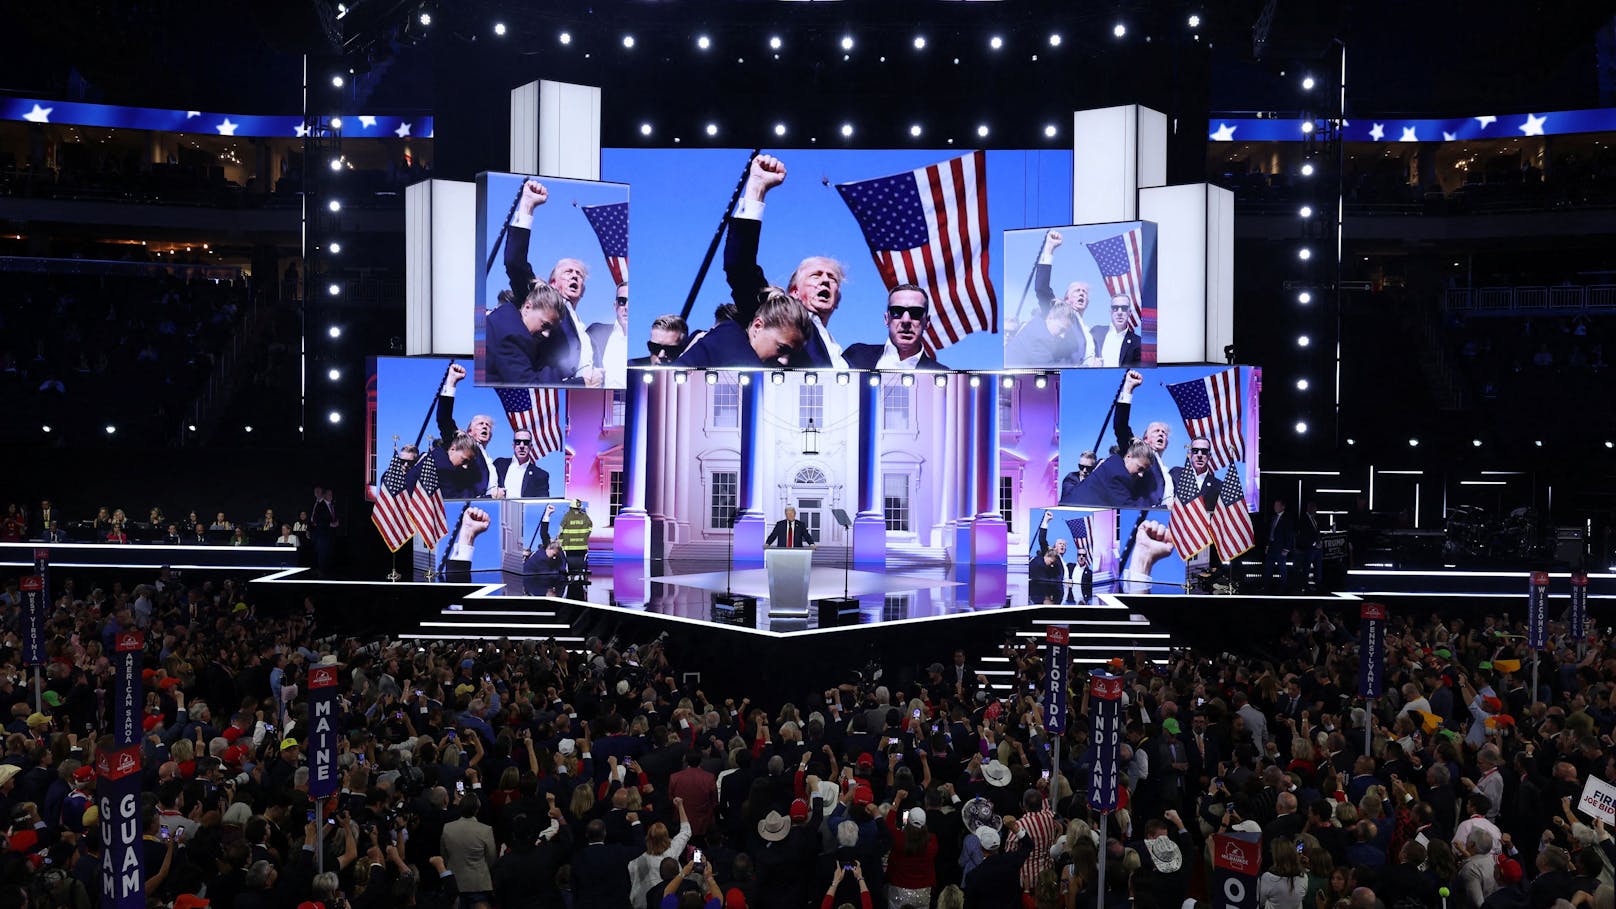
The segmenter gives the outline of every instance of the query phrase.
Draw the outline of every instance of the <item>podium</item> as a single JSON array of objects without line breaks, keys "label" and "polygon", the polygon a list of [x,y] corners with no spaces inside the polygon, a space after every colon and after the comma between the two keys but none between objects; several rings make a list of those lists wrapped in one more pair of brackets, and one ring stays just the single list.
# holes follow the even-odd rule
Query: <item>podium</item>
[{"label": "podium", "polygon": [[789,548],[772,548],[765,550],[765,569],[767,578],[770,613],[806,614],[809,604],[809,584],[812,565],[812,549],[803,547]]}]

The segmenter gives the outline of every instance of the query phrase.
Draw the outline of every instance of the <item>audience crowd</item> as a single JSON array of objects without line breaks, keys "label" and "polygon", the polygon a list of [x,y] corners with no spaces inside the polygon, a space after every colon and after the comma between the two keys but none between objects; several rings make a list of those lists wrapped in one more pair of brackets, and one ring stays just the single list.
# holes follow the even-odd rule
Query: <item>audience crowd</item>
[{"label": "audience crowd", "polygon": [[284,511],[278,516],[272,507],[251,519],[233,520],[223,511],[211,515],[192,510],[185,514],[170,515],[156,505],[143,514],[131,514],[120,508],[99,507],[93,515],[72,515],[45,498],[34,508],[9,502],[0,521],[0,542],[20,542],[127,543],[131,542],[176,545],[284,545],[298,548],[339,523],[332,491],[316,486],[309,506],[295,513]]},{"label": "audience crowd", "polygon": [[[1107,667],[1125,682],[1121,780],[1105,843],[1086,798],[1094,757],[1082,691],[1060,742],[1042,723],[1047,668],[1033,642],[1003,644],[1010,672],[976,672],[980,652],[955,651],[915,674],[897,664],[831,674],[789,701],[698,688],[694,671],[723,655],[589,638],[580,649],[544,642],[363,641],[326,634],[312,601],[290,616],[263,615],[236,582],[178,576],[169,571],[85,590],[60,571],[54,577],[41,710],[20,657],[17,583],[1,591],[0,696],[13,714],[0,763],[0,906],[95,906],[102,846],[91,767],[110,717],[109,639],[121,628],[143,627],[144,798],[140,844],[150,905],[181,907],[754,907],[1129,907],[1170,909],[1210,895],[1209,838],[1228,831],[1261,841],[1260,906],[1276,909],[1531,909],[1611,903],[1612,842],[1603,822],[1575,809],[1586,779],[1609,778],[1616,655],[1606,653],[1609,631],[1572,643],[1554,626],[1535,692],[1520,626],[1504,617],[1394,616],[1386,640],[1386,697],[1358,699],[1356,636],[1338,614],[1295,612],[1242,653],[1175,652],[1160,664],[1126,654]],[[306,678],[316,664],[339,666],[339,792],[315,806],[309,795]]]}]

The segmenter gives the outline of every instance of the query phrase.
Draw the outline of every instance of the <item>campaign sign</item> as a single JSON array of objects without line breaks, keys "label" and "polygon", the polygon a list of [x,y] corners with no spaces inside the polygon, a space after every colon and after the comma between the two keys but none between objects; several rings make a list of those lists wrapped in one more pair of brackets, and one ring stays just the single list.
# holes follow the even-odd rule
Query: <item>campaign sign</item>
[{"label": "campaign sign", "polygon": [[1592,817],[1601,819],[1607,824],[1616,823],[1616,786],[1590,774],[1581,793],[1577,808]]},{"label": "campaign sign", "polygon": [[1123,678],[1095,670],[1090,677],[1091,746],[1093,750],[1093,760],[1088,789],[1088,802],[1091,807],[1100,811],[1111,811],[1116,808],[1120,770],[1120,745],[1122,738],[1122,723],[1121,702]]},{"label": "campaign sign", "polygon": [[1385,634],[1388,611],[1384,605],[1375,603],[1363,603],[1360,610],[1360,640],[1359,695],[1366,698],[1378,698],[1383,694],[1385,669]]},{"label": "campaign sign", "polygon": [[337,753],[337,733],[335,727],[335,713],[339,673],[335,665],[317,665],[309,670],[308,736],[309,794],[316,799],[328,797],[338,790]]},{"label": "campaign sign", "polygon": [[1527,645],[1535,650],[1543,649],[1547,643],[1547,602],[1549,586],[1549,573],[1540,571],[1531,573],[1530,581],[1527,632]]},{"label": "campaign sign", "polygon": [[24,599],[23,659],[29,665],[43,665],[46,661],[44,630],[46,607],[44,591],[44,578],[38,575],[21,578],[20,586]]},{"label": "campaign sign", "polygon": [[1574,639],[1580,641],[1586,638],[1587,599],[1588,579],[1586,573],[1576,572],[1571,575],[1570,605],[1568,618],[1570,635]]},{"label": "campaign sign", "polygon": [[1253,833],[1228,832],[1215,834],[1212,841],[1213,855],[1213,905],[1225,909],[1257,909],[1257,885],[1260,872],[1262,851],[1260,834]]},{"label": "campaign sign", "polygon": [[1046,659],[1045,726],[1051,733],[1062,734],[1066,733],[1069,710],[1068,676],[1070,665],[1068,629],[1062,626],[1047,626],[1046,631]]}]

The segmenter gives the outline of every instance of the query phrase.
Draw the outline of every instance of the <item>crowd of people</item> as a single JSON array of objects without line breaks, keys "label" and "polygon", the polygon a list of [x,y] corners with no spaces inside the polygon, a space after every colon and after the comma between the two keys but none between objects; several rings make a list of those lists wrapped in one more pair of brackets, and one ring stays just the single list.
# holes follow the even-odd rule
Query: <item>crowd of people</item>
[{"label": "crowd of people", "polygon": [[279,518],[273,508],[266,508],[261,516],[233,522],[223,510],[210,517],[193,509],[185,515],[168,515],[160,506],[153,506],[143,515],[108,506],[98,507],[93,517],[71,514],[45,498],[34,508],[10,502],[0,520],[0,542],[149,543],[172,545],[275,545],[300,547],[312,540],[316,542],[340,523],[331,490],[316,486],[310,506],[297,512],[295,519],[286,511]]},{"label": "crowd of people", "polygon": [[[361,906],[562,907],[1128,907],[1172,909],[1209,893],[1209,843],[1223,832],[1261,841],[1260,905],[1274,909],[1535,909],[1611,902],[1612,841],[1602,820],[1576,810],[1588,777],[1611,778],[1612,676],[1607,634],[1573,643],[1556,626],[1535,693],[1519,625],[1504,618],[1393,617],[1386,639],[1385,696],[1366,703],[1355,696],[1356,637],[1340,614],[1298,611],[1242,654],[1177,651],[1160,663],[1127,653],[1105,667],[1124,684],[1118,808],[1102,823],[1087,801],[1095,758],[1080,684],[1064,736],[1044,726],[1048,669],[1032,641],[1004,643],[1012,675],[978,673],[980,654],[961,649],[912,674],[891,654],[885,673],[828,670],[790,702],[755,703],[745,691],[702,691],[684,671],[718,655],[659,639],[639,646],[592,637],[579,649],[550,641],[417,642],[328,636],[312,600],[290,615],[262,614],[243,584],[162,573],[90,588],[56,572],[40,709],[18,650],[19,597],[14,581],[0,595],[6,623],[0,695],[13,714],[0,763],[0,906],[96,906],[103,844],[91,768],[110,721],[109,641],[119,629],[144,628],[141,852],[148,904],[177,907]],[[307,680],[311,667],[334,665],[341,675],[337,722],[340,791],[316,805],[309,795]]]}]

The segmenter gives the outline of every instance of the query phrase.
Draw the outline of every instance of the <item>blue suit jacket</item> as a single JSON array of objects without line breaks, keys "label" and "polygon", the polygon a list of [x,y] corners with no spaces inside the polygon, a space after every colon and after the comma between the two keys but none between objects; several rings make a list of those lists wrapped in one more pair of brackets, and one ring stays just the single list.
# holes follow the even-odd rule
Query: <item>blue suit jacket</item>
[{"label": "blue suit jacket", "polygon": [[478,472],[472,469],[469,464],[459,467],[454,467],[445,448],[434,446],[428,449],[427,456],[433,459],[439,481],[440,492],[445,499],[465,499],[474,498],[484,495],[486,491],[486,482],[480,480]]},{"label": "blue suit jacket", "polygon": [[[547,498],[550,494],[549,473],[533,462],[529,462],[525,469],[521,488],[519,494],[506,489],[507,498]],[[502,481],[513,460],[512,457],[494,458],[494,464],[498,479]]]},{"label": "blue suit jacket", "polygon": [[[735,321],[744,328],[752,323],[759,305],[759,292],[770,284],[756,261],[762,221],[755,219],[731,217],[724,252],[724,270],[736,309]],[[806,338],[803,347],[794,354],[788,365],[797,368],[830,368],[834,363],[818,331]]]},{"label": "blue suit jacket", "polygon": [[[855,343],[843,348],[843,357],[851,369],[874,370],[885,349],[885,344]],[[948,368],[923,351],[915,368],[917,370],[947,370]]]},{"label": "blue suit jacket", "polygon": [[1144,477],[1137,477],[1127,472],[1123,455],[1114,455],[1103,460],[1086,479],[1075,487],[1069,497],[1063,497],[1061,504],[1126,508],[1151,508],[1159,502],[1159,497],[1152,498],[1153,485],[1148,471]]},{"label": "blue suit jacket", "polygon": [[[580,358],[581,347],[572,318],[564,318],[548,338],[536,337],[520,321],[519,308],[536,278],[527,257],[532,233],[528,228],[511,227],[508,231],[504,259],[505,268],[513,300],[513,304],[503,304],[488,315],[485,324],[485,380],[489,385],[529,386],[559,384],[573,380]],[[518,333],[523,340],[512,340]]]},{"label": "blue suit jacket", "polygon": [[777,364],[762,362],[752,347],[741,324],[731,321],[720,321],[681,354],[673,363],[677,366],[695,368],[721,368],[756,369],[762,366],[777,366]]},{"label": "blue suit jacket", "polygon": [[[1125,334],[1119,354],[1119,366],[1133,366],[1142,364],[1142,341],[1139,335],[1130,328]],[[1094,341],[1094,356],[1100,356],[1107,335],[1112,326],[1108,323],[1092,327],[1091,331]]]}]

